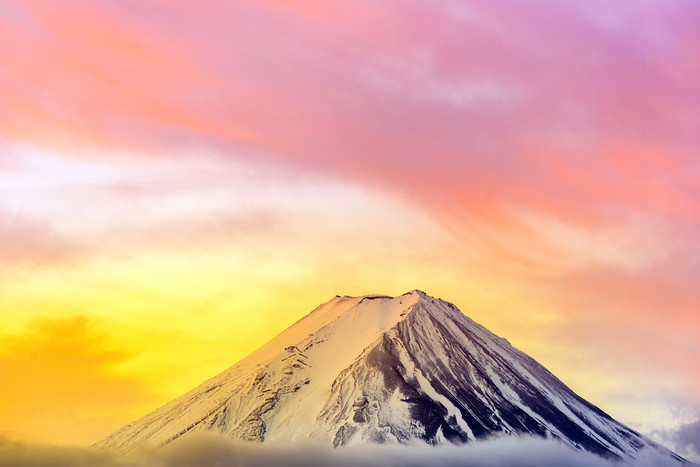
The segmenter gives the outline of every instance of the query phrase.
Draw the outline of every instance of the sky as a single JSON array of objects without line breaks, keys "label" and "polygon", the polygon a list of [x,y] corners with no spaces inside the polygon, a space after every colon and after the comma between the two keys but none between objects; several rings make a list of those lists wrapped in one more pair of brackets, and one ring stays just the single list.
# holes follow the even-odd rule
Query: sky
[{"label": "sky", "polygon": [[0,437],[53,444],[88,445],[222,371],[333,295],[400,294],[417,288],[455,303],[463,312],[540,361],[571,388],[619,420],[692,456],[700,449],[695,427],[700,420],[700,204],[700,3],[693,0],[493,1],[260,0],[180,2],[157,0],[87,1],[1,0],[0,9]]}]

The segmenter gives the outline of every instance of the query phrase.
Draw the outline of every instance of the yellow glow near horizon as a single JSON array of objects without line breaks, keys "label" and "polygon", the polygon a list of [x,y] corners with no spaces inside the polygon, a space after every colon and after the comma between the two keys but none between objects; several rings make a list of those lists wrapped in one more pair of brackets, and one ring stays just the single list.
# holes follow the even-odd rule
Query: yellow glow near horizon
[{"label": "yellow glow near horizon", "polygon": [[[582,356],[581,365],[566,371],[573,357],[540,345],[560,319],[554,310],[548,315],[543,304],[533,300],[521,286],[470,272],[467,263],[446,257],[405,257],[403,245],[398,244],[373,258],[371,269],[351,263],[340,253],[336,263],[323,261],[310,250],[287,252],[296,259],[281,254],[251,271],[254,252],[241,252],[234,247],[196,254],[144,254],[126,259],[97,260],[89,264],[37,270],[26,277],[3,285],[3,345],[0,349],[0,367],[10,379],[0,390],[0,433],[14,437],[88,444],[181,394],[239,360],[335,293],[357,295],[380,292],[397,295],[417,287],[454,302],[468,315],[551,365],[557,374],[585,394],[600,396],[606,391],[599,384],[576,376],[582,369],[591,375],[592,363]],[[304,269],[292,265],[302,264],[301,256],[305,257]]]}]

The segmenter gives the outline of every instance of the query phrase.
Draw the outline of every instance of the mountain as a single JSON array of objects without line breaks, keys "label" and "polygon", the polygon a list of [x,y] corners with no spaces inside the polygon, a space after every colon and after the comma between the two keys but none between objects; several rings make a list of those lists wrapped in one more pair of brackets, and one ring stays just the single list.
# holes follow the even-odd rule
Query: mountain
[{"label": "mountain", "polygon": [[613,459],[635,459],[644,447],[684,460],[614,419],[573,392],[536,361],[461,313],[454,305],[416,290],[397,297],[380,296],[336,297],[317,308],[243,360],[189,392],[98,442],[96,448],[129,450],[143,443],[163,445],[195,431],[212,431],[234,438],[259,442],[275,440],[314,439],[335,447],[363,443],[403,443],[416,438],[431,444],[468,442],[493,435],[529,435],[558,439],[576,448]]}]

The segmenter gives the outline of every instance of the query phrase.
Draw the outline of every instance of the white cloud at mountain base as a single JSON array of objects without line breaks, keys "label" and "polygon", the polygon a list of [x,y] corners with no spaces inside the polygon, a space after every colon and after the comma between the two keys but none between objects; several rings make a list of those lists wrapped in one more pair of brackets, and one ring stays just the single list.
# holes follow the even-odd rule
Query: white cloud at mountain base
[{"label": "white cloud at mountain base", "polygon": [[[210,434],[197,434],[189,436],[161,449],[140,449],[124,456],[107,452],[97,452],[89,448],[73,447],[45,446],[0,439],[0,467],[84,467],[98,465],[106,467],[184,467],[206,466],[229,467],[262,467],[284,465],[290,467],[332,465],[341,467],[372,466],[385,467],[439,465],[449,467],[469,466],[488,467],[507,466],[516,467],[541,467],[566,465],[572,467],[623,467],[627,464],[606,460],[592,454],[576,451],[556,441],[528,438],[498,438],[456,446],[435,447],[422,445],[402,446],[367,446],[332,449],[309,443],[282,444],[270,443],[264,445],[241,442]],[[656,453],[645,453],[631,465],[645,467],[679,466],[679,464]]]},{"label": "white cloud at mountain base", "polygon": [[669,430],[656,430],[650,434],[652,438],[674,448],[677,453],[694,462],[700,462],[700,418],[698,420],[680,425],[678,428]]}]

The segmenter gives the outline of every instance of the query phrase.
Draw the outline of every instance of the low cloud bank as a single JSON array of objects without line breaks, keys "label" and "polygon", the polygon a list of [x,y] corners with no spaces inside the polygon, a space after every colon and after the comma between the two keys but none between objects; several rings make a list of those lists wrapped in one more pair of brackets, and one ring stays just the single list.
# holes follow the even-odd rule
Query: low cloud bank
[{"label": "low cloud bank", "polygon": [[[43,446],[0,439],[0,467],[92,467],[97,465],[107,467],[269,467],[283,465],[287,467],[328,466],[351,467],[418,467],[436,465],[448,467],[474,466],[483,467],[557,467],[565,465],[572,467],[623,467],[627,464],[604,460],[594,455],[576,451],[558,442],[538,439],[501,438],[455,446],[371,446],[331,449],[308,443],[258,445],[231,440],[212,434],[190,435],[160,450],[144,449],[122,456],[115,453],[97,452],[88,448]],[[679,466],[679,464],[650,451],[630,465],[645,467]]]},{"label": "low cloud bank", "polygon": [[685,452],[692,453],[695,459],[700,459],[700,420],[695,422],[682,425],[677,432],[677,445]]},{"label": "low cloud bank", "polygon": [[656,431],[652,433],[652,437],[660,441],[669,446],[673,447],[678,454],[685,456],[689,460],[700,463],[700,419],[694,422],[684,424],[674,430]]}]

